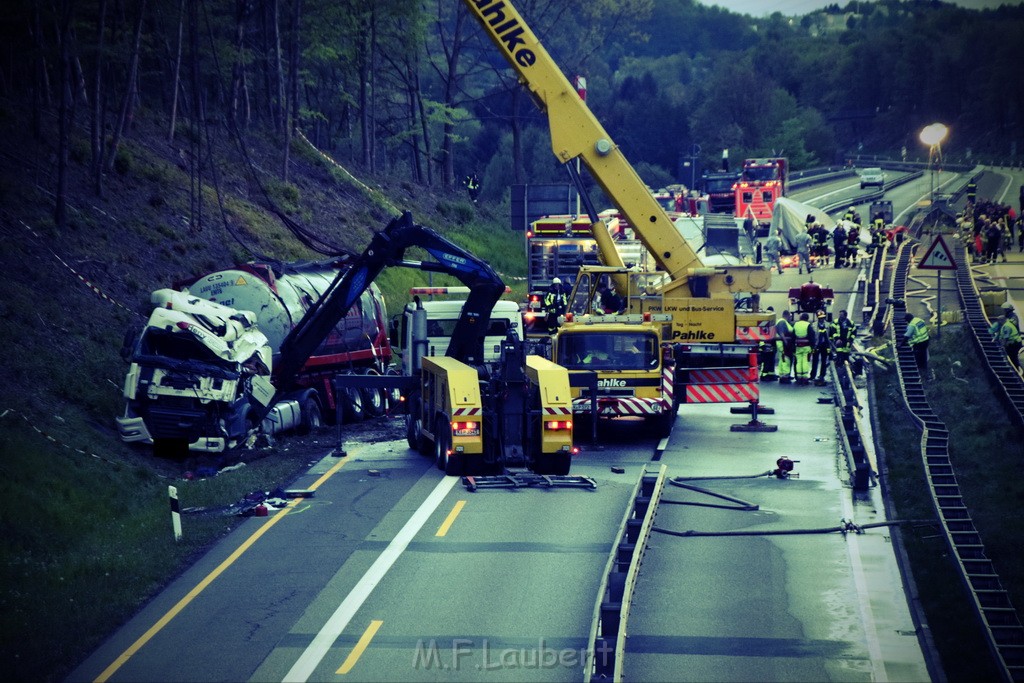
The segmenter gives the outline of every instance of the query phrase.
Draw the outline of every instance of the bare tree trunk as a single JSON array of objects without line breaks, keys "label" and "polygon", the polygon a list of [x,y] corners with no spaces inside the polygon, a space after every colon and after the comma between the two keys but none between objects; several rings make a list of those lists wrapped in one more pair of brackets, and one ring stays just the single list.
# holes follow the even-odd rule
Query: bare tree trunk
[{"label": "bare tree trunk", "polygon": [[238,125],[238,111],[245,79],[244,48],[245,27],[247,18],[251,10],[250,0],[236,0],[235,55],[235,59],[232,71],[232,79],[230,92],[228,116],[232,125]]},{"label": "bare tree trunk", "polygon": [[67,220],[66,198],[67,186],[67,174],[72,82],[72,58],[70,46],[71,24],[74,4],[73,0],[64,0],[61,4],[59,43],[60,86],[59,115],[58,168],[54,215],[55,226],[62,231],[66,226]]},{"label": "bare tree trunk", "polygon": [[103,83],[103,72],[105,68],[105,26],[107,7],[107,0],[100,0],[99,12],[97,22],[97,52],[90,126],[91,160],[91,171],[95,195],[102,197],[103,193],[103,163],[104,145],[102,136],[104,127],[102,102],[104,98]]},{"label": "bare tree trunk", "polygon": [[285,125],[286,119],[286,104],[284,94],[284,86],[285,82],[283,68],[279,13],[280,15],[279,0],[271,0],[273,13],[272,20],[274,63],[274,88],[272,102],[272,114],[274,122],[275,130],[281,130],[281,126]]},{"label": "bare tree trunk", "polygon": [[174,138],[175,134],[179,89],[180,89],[180,71],[182,54],[184,17],[185,0],[179,0],[177,43],[172,81],[173,93],[169,128],[168,135],[168,142],[172,142]]},{"label": "bare tree trunk", "polygon": [[35,52],[35,74],[32,80],[32,95],[31,129],[34,139],[43,140],[42,121],[42,114],[44,107],[46,83],[46,67],[42,34],[41,8],[39,3],[34,3],[32,13],[32,26],[33,44]]},{"label": "bare tree trunk", "polygon": [[290,149],[293,130],[297,129],[299,116],[298,97],[298,79],[300,27],[301,9],[301,0],[293,0],[291,24],[290,65],[289,63],[290,92],[285,135],[285,152],[283,172],[283,182],[289,182]]},{"label": "bare tree trunk", "polygon": [[197,233],[202,230],[202,212],[203,208],[202,185],[202,144],[204,120],[201,91],[199,37],[198,7],[200,0],[189,0],[189,30],[191,69],[191,85],[192,105],[191,118],[195,129],[190,137],[190,232]]},{"label": "bare tree trunk", "polygon": [[130,61],[129,72],[120,114],[113,136],[106,162],[106,168],[108,172],[112,170],[118,147],[127,122],[132,100],[135,94],[143,19],[145,12],[146,0],[140,0],[139,13],[135,25],[133,45]]},{"label": "bare tree trunk", "polygon": [[[419,97],[417,92],[418,86],[414,65],[411,59],[406,66],[406,90],[409,124],[410,131],[416,129],[418,122],[418,110],[417,106]],[[420,146],[420,134],[412,133],[411,138],[411,164],[416,182],[420,185],[424,182],[421,151]]]},{"label": "bare tree trunk", "polygon": [[[468,18],[467,10],[460,4],[456,10],[456,19],[450,47],[447,56],[446,71],[442,76],[444,84],[443,101],[446,110],[450,111],[454,106],[456,97],[459,89],[458,84],[459,75],[458,70],[463,44],[463,33],[465,24]],[[443,188],[450,191],[455,187],[453,151],[454,147],[455,125],[450,116],[446,113],[443,127],[440,166]]]},{"label": "bare tree trunk", "polygon": [[370,162],[369,169],[371,173],[376,171],[377,134],[376,127],[377,118],[376,105],[377,100],[376,93],[377,44],[377,17],[376,6],[372,4],[370,18],[369,63],[369,107],[370,107],[368,120],[369,126],[369,146]]},{"label": "bare tree trunk", "polygon": [[364,33],[362,56],[360,67],[359,99],[360,103],[360,118],[362,162],[365,168],[370,169],[372,161],[372,154],[370,136],[370,107],[369,103],[370,95],[370,60],[367,53],[369,48],[369,38]]}]

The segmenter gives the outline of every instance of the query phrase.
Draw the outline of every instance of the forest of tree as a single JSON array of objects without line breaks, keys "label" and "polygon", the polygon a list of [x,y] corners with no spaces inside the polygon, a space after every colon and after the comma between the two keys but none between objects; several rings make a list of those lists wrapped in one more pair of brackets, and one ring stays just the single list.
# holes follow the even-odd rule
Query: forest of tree
[{"label": "forest of tree", "polygon": [[[27,135],[53,138],[59,199],[69,152],[88,155],[95,191],[102,195],[104,175],[117,165],[118,150],[140,116],[159,119],[167,137],[186,137],[195,177],[202,183],[209,127],[244,140],[248,135],[275,135],[284,153],[279,175],[287,183],[291,137],[300,133],[358,171],[452,191],[467,172],[479,173],[486,199],[500,199],[511,183],[565,181],[550,152],[546,122],[516,83],[511,71],[459,0],[8,0],[0,25],[0,99],[8,117],[24,118]],[[954,131],[946,154],[1019,160],[1024,152],[1024,77],[1019,52],[1024,30],[1024,5],[977,12],[934,0],[851,2],[796,19],[780,15],[754,19],[686,0],[518,0],[514,3],[566,73],[588,78],[588,103],[649,185],[690,181],[682,166],[699,145],[698,165],[715,166],[723,148],[733,159],[782,152],[796,168],[834,162],[855,153],[897,156],[905,146],[913,157],[924,154],[915,134],[926,124],[941,120]]]}]

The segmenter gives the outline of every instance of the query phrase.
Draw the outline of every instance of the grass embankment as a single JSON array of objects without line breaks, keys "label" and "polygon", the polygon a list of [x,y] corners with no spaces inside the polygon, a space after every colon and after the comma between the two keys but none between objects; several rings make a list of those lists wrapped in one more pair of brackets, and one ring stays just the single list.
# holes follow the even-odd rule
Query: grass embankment
[{"label": "grass embankment", "polygon": [[[943,327],[941,339],[932,333],[930,366],[936,377],[925,386],[929,402],[950,432],[949,452],[960,488],[984,545],[1015,608],[1024,605],[1024,567],[1019,561],[1019,548],[1024,536],[1024,523],[1016,512],[1024,495],[1020,472],[1024,454],[1019,425],[1012,421],[999,399],[969,332],[962,324]],[[885,479],[898,519],[936,520],[930,524],[903,525],[901,532],[927,619],[948,680],[999,680],[1000,673],[986,644],[968,592],[959,575],[955,560],[942,532],[926,483],[921,451],[921,432],[903,404],[896,370],[873,372],[882,443],[885,453]]]}]

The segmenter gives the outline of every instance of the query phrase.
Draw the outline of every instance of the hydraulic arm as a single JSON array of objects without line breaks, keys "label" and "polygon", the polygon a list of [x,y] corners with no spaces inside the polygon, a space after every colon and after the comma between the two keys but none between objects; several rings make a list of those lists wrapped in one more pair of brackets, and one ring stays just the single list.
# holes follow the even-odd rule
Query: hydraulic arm
[{"label": "hydraulic arm", "polygon": [[[481,365],[483,361],[483,341],[490,319],[491,311],[505,289],[503,281],[487,264],[433,230],[414,223],[410,213],[404,212],[374,236],[362,254],[354,259],[350,267],[343,271],[282,342],[280,360],[275,370],[276,386],[288,386],[318,346],[384,268],[393,266],[410,267],[454,276],[469,288],[470,292],[453,332],[446,355],[469,365]],[[420,247],[436,260],[432,261],[416,261],[404,260],[406,249]]]}]

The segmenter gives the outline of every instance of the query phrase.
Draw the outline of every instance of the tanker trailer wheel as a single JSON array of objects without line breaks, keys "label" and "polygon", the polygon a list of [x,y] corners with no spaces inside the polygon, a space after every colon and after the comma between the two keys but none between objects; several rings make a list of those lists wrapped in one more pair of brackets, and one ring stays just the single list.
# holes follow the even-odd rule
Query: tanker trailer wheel
[{"label": "tanker trailer wheel", "polygon": [[[378,417],[384,414],[386,407],[386,395],[383,389],[365,388],[361,390],[364,412],[367,417]],[[379,372],[371,368],[364,373],[368,376],[380,376]]]},{"label": "tanker trailer wheel", "polygon": [[366,415],[361,391],[358,388],[348,387],[342,390],[340,397],[342,401],[343,407],[344,423],[354,423],[362,421]]},{"label": "tanker trailer wheel", "polygon": [[463,469],[462,454],[452,451],[451,436],[451,428],[447,420],[442,417],[438,417],[435,424],[435,458],[438,467],[444,471],[446,475],[455,476],[461,475]]},{"label": "tanker trailer wheel", "polygon": [[312,395],[308,395],[303,400],[300,407],[301,411],[301,421],[297,431],[301,435],[305,435],[321,427],[323,423],[320,405],[316,398]]}]

